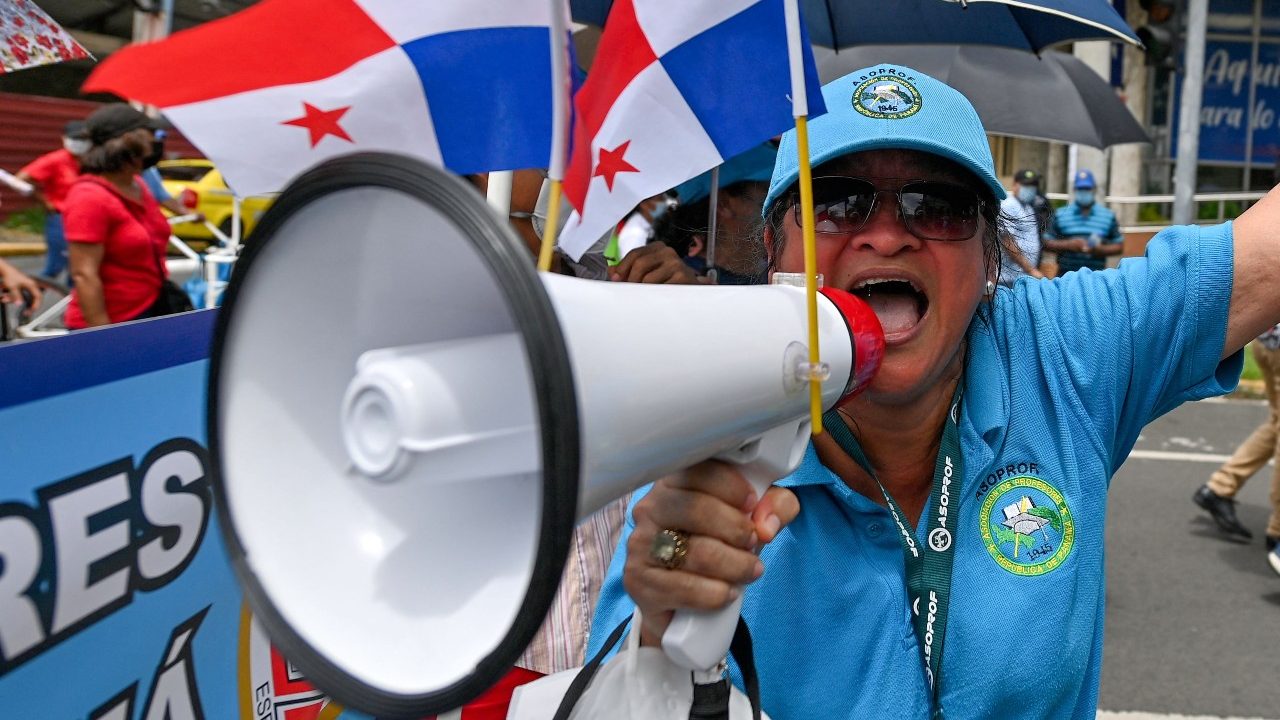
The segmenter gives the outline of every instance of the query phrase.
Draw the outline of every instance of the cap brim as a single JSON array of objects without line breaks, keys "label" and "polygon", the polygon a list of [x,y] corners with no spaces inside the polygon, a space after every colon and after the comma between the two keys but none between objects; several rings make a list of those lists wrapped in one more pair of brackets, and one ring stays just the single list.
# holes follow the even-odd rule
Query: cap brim
[{"label": "cap brim", "polygon": [[[994,196],[998,202],[1007,196],[1007,192],[997,177],[979,163],[957,152],[947,144],[922,137],[887,137],[881,136],[856,139],[828,148],[821,152],[811,155],[811,165],[815,169],[824,163],[844,156],[872,150],[890,149],[915,150],[943,157],[971,172]],[[762,213],[767,213],[773,202],[786,195],[787,191],[798,181],[798,171],[787,185],[768,195]]]}]

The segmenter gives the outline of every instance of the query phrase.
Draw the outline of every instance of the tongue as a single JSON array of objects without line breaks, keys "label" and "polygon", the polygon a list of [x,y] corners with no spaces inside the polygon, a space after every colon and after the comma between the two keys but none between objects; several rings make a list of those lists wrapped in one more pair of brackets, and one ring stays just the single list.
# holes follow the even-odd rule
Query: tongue
[{"label": "tongue", "polygon": [[920,318],[916,298],[908,294],[886,293],[872,293],[868,299],[868,303],[877,316],[886,334],[892,334],[909,330],[919,322]]}]

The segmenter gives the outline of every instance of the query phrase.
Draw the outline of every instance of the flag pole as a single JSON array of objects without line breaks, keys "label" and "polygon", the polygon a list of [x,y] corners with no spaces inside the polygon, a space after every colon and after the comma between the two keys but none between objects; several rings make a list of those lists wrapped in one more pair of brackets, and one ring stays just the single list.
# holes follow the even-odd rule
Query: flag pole
[{"label": "flag pole", "polygon": [[538,269],[545,272],[550,270],[555,246],[561,208],[562,188],[567,152],[569,88],[570,79],[568,63],[568,33],[566,20],[567,8],[564,0],[551,0],[551,13],[550,32],[552,92],[552,136],[548,175],[550,190],[546,224],[543,233],[538,260]]},{"label": "flag pole", "polygon": [[808,324],[808,372],[812,434],[817,436],[823,432],[821,384],[826,374],[820,359],[817,304],[817,262],[807,121],[808,108],[799,9],[797,0],[784,0],[784,15],[786,27],[793,111],[796,129],[799,175],[799,184],[806,281],[806,304]]},{"label": "flag pole", "polygon": [[714,282],[718,282],[718,274],[715,263],[718,211],[719,173],[720,166],[715,166],[710,172],[710,188],[708,214],[708,227],[706,236],[704,257],[706,266],[706,275]]}]

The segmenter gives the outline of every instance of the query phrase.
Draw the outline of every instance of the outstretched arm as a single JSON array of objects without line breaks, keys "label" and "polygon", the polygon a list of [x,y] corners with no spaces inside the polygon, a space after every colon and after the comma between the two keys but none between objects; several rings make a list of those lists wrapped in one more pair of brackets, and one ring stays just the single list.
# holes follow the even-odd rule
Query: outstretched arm
[{"label": "outstretched arm", "polygon": [[1238,350],[1255,337],[1280,322],[1280,288],[1275,281],[1280,275],[1280,189],[1273,189],[1268,195],[1243,214],[1233,223],[1234,255],[1232,292],[1229,311],[1227,334],[1222,356],[1226,357]]}]

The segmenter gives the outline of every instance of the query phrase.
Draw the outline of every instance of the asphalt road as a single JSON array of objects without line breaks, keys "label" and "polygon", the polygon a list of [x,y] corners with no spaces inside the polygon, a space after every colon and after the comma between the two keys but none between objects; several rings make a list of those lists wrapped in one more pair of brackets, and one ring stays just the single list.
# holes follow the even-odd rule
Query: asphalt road
[{"label": "asphalt road", "polygon": [[1189,403],[1147,427],[1132,455],[1113,480],[1107,524],[1108,568],[1105,652],[1099,707],[1105,710],[1215,716],[1280,718],[1280,579],[1266,562],[1262,538],[1269,511],[1268,495],[1273,467],[1263,468],[1237,497],[1239,518],[1256,534],[1251,544],[1224,541],[1206,514],[1191,502],[1191,494],[1267,415],[1266,404],[1247,400]]}]

